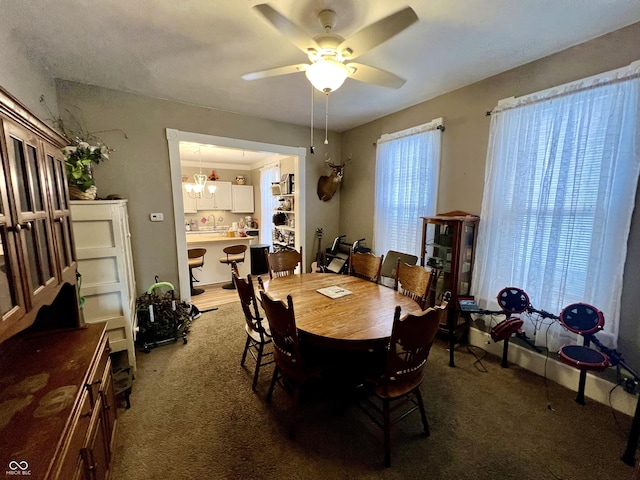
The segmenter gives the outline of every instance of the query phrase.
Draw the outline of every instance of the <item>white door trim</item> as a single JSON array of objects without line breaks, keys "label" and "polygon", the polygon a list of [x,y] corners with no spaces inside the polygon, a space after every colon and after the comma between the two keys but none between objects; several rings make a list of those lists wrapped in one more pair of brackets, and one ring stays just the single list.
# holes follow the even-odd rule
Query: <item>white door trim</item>
[{"label": "white door trim", "polygon": [[[298,202],[300,215],[296,219],[296,223],[299,223],[300,245],[305,245],[305,208],[306,148],[281,145],[188,132],[167,128],[166,135],[168,144],[174,212],[180,296],[183,301],[191,302],[186,239],[184,232],[184,209],[181,188],[181,167],[179,145],[180,141],[215,145],[225,147],[269,152],[292,156],[296,156],[295,176],[298,189]],[[304,257],[303,265],[307,263]]]}]

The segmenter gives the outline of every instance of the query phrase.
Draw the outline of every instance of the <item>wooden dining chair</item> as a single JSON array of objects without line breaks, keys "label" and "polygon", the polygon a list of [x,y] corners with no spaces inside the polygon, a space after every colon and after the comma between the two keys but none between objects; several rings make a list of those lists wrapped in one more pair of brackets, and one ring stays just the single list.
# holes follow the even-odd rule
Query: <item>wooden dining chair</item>
[{"label": "wooden dining chair", "polygon": [[[384,462],[386,467],[390,467],[390,427],[416,410],[420,411],[425,435],[430,436],[430,431],[420,387],[423,379],[423,371],[439,326],[446,317],[450,294],[446,294],[440,306],[429,308],[417,314],[407,314],[401,317],[401,307],[396,307],[393,325],[383,373],[372,386],[372,393],[361,406],[363,410],[384,432]],[[398,409],[402,409],[393,419],[392,416]]]},{"label": "wooden dining chair", "polygon": [[380,277],[381,267],[384,259],[384,255],[378,257],[369,252],[363,253],[351,251],[349,262],[349,271],[350,275],[365,279],[377,283]]},{"label": "wooden dining chair", "polygon": [[419,265],[409,265],[398,260],[395,272],[396,272],[394,286],[395,290],[413,299],[423,310],[426,308],[428,295],[432,284],[437,275],[437,271],[433,269],[428,270]]},{"label": "wooden dining chair", "polygon": [[274,362],[272,351],[265,352],[265,347],[272,343],[272,341],[267,320],[262,318],[259,311],[252,279],[250,274],[248,274],[246,280],[239,275],[236,264],[234,262],[232,269],[234,281],[239,297],[241,305],[245,318],[245,329],[247,337],[240,365],[244,366],[246,358],[248,353],[252,356],[256,364],[253,378],[252,391],[256,390],[259,375],[260,367],[270,364]]},{"label": "wooden dining chair", "polygon": [[292,396],[293,406],[290,414],[291,422],[289,435],[292,439],[295,435],[296,419],[301,387],[309,380],[320,375],[318,370],[307,368],[301,351],[293,306],[292,296],[288,295],[286,305],[283,301],[273,299],[268,292],[261,291],[260,300],[268,321],[273,342],[275,366],[270,387],[267,396],[267,402],[271,401],[274,390],[276,384],[280,385],[283,389]]},{"label": "wooden dining chair", "polygon": [[277,252],[271,253],[265,250],[265,255],[269,274],[271,279],[296,273],[295,270],[298,265],[302,265],[303,252],[302,245],[299,252],[295,250],[282,250]]}]

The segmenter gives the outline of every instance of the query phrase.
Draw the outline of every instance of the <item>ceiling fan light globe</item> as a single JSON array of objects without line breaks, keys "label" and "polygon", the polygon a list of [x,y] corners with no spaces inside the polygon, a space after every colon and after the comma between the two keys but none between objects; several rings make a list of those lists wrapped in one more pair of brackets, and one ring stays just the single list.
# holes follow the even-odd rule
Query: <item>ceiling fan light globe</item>
[{"label": "ceiling fan light globe", "polygon": [[349,72],[345,64],[332,59],[323,59],[308,67],[305,72],[308,79],[315,88],[323,93],[327,93],[335,91],[343,84],[347,77]]}]

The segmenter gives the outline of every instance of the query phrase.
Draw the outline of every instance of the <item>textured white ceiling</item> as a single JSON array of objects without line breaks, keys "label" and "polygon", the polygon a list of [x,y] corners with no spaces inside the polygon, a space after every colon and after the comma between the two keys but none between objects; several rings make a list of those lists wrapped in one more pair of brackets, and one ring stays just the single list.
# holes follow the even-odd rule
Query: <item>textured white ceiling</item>
[{"label": "textured white ceiling", "polygon": [[[311,88],[303,73],[252,81],[241,80],[243,73],[305,62],[307,57],[250,7],[265,2],[250,0],[30,0],[1,0],[0,26],[23,41],[29,51],[44,63],[54,77],[255,116],[304,125],[310,124]],[[390,40],[358,58],[358,62],[389,70],[408,80],[399,91],[349,80],[330,96],[329,129],[342,131],[604,34],[640,20],[640,0],[270,0],[269,4],[314,37],[321,32],[316,13],[328,7],[338,12],[335,32],[345,37],[409,4],[416,12],[420,21]],[[324,126],[323,94],[316,92],[315,124]]]}]

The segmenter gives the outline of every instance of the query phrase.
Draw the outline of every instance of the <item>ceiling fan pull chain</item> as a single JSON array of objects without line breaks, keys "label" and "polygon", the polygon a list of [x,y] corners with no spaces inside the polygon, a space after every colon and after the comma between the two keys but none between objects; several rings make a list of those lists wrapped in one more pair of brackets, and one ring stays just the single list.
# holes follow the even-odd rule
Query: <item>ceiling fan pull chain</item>
[{"label": "ceiling fan pull chain", "polygon": [[327,91],[326,96],[325,119],[325,138],[324,143],[326,146],[329,142],[328,141],[328,119],[329,99],[329,94]]},{"label": "ceiling fan pull chain", "polygon": [[311,117],[310,148],[310,154],[314,154],[314,88],[312,84],[311,87]]}]

